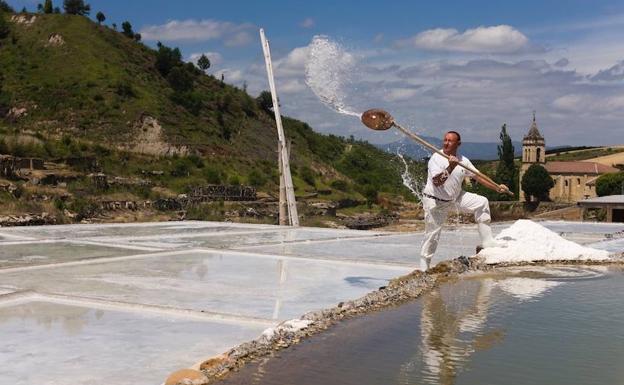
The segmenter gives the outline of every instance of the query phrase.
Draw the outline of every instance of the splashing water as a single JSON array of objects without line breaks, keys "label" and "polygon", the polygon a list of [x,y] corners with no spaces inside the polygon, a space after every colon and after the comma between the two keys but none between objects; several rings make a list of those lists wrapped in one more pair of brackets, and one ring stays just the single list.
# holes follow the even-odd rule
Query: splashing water
[{"label": "splashing water", "polygon": [[409,171],[409,167],[402,154],[397,150],[397,155],[403,163],[404,167],[403,173],[402,171],[401,176],[403,183],[403,185],[407,187],[410,191],[422,201],[422,192],[423,184],[421,178],[414,178]]},{"label": "splashing water", "polygon": [[353,116],[360,118],[361,114],[356,112],[345,103],[346,93],[346,86],[350,83],[355,63],[355,58],[336,42],[330,40],[327,36],[317,35],[313,39],[309,47],[309,51],[305,71],[305,82],[324,104],[340,113]]}]

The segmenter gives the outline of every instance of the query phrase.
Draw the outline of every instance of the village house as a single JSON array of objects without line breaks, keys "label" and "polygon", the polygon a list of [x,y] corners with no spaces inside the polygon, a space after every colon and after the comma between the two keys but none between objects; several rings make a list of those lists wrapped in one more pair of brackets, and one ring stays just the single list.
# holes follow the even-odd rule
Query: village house
[{"label": "village house", "polygon": [[[553,179],[555,183],[549,194],[550,200],[558,202],[576,202],[585,199],[596,197],[596,181],[602,174],[619,172],[620,170],[612,166],[590,161],[547,161],[546,158],[544,137],[539,132],[534,114],[533,119],[527,134],[523,139],[522,146],[522,162],[518,179],[521,181],[527,169],[533,164],[540,164],[545,168]],[[520,188],[520,201],[527,201],[524,193]]]}]

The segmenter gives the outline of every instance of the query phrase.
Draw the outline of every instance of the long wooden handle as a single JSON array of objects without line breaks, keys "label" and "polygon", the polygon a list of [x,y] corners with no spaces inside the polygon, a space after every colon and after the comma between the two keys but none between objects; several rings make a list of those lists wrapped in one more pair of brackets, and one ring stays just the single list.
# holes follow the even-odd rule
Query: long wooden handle
[{"label": "long wooden handle", "polygon": [[[409,137],[438,154],[449,160],[449,156],[434,146],[418,136],[409,130],[403,127],[397,123],[393,121],[393,125],[402,132]],[[469,171],[490,182],[498,186],[499,184],[492,180],[492,179],[475,168],[465,165],[459,162],[458,165]],[[514,193],[507,189],[504,193],[514,196]]]}]

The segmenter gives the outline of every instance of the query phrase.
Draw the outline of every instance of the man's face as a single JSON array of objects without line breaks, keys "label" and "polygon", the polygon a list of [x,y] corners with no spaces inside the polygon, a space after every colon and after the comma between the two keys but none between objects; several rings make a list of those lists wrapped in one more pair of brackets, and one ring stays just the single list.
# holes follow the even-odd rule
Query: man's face
[{"label": "man's face", "polygon": [[456,155],[458,147],[459,147],[460,143],[457,136],[453,133],[446,133],[443,139],[443,152],[448,155]]}]

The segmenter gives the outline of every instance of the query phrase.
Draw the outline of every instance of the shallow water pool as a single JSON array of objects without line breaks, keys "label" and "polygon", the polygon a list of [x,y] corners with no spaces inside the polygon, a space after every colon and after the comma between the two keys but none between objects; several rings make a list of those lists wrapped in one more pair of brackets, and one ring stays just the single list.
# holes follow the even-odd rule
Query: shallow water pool
[{"label": "shallow water pool", "polygon": [[358,384],[515,384],[624,384],[624,269],[620,267],[560,267],[538,268],[513,268],[502,273],[466,277],[441,285],[413,302],[343,322],[323,333],[261,361],[249,364],[240,371],[223,380],[221,384]]}]

